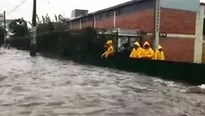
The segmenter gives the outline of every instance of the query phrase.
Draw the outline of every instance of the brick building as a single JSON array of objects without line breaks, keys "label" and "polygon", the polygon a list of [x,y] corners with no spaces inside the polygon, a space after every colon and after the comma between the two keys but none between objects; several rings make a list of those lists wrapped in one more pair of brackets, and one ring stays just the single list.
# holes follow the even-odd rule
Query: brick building
[{"label": "brick building", "polygon": [[[168,33],[166,38],[160,38],[159,44],[164,47],[165,55],[167,60],[175,61],[194,62],[196,61],[196,56],[194,56],[196,50],[195,46],[195,37],[196,17],[199,12],[200,4],[200,0],[160,0],[160,31]],[[133,0],[128,2],[121,4],[89,14],[85,16],[73,19],[68,22],[70,29],[74,29],[83,28],[88,26],[96,28],[118,28],[135,29],[139,29],[144,32],[151,33],[145,38],[152,42],[153,38],[152,34],[154,31],[154,11],[156,0]]]}]

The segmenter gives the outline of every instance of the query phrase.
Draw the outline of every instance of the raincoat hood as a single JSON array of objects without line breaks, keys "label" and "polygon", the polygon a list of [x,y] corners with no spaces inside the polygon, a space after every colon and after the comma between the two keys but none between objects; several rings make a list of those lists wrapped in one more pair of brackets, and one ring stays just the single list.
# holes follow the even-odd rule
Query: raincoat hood
[{"label": "raincoat hood", "polygon": [[112,45],[113,44],[112,40],[109,40],[105,43],[108,45]]},{"label": "raincoat hood", "polygon": [[159,45],[158,47],[158,51],[160,49],[163,49],[163,47]]},{"label": "raincoat hood", "polygon": [[139,42],[135,42],[134,45],[138,46],[139,48],[140,46]]},{"label": "raincoat hood", "polygon": [[144,48],[147,44],[150,48],[150,44],[146,41],[143,46]]}]

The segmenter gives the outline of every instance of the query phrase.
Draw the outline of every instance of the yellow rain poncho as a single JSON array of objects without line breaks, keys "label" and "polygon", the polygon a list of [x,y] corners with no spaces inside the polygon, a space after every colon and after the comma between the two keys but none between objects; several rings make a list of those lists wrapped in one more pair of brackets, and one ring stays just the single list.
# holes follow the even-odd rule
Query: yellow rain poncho
[{"label": "yellow rain poncho", "polygon": [[[155,60],[165,60],[163,49],[163,47],[159,45],[157,50],[155,52]],[[160,52],[160,50],[161,50],[161,51]]]},{"label": "yellow rain poncho", "polygon": [[143,49],[141,48],[139,43],[137,42],[135,42],[134,45],[138,47],[137,48],[133,48],[129,57],[132,58],[141,58],[141,56],[142,58],[141,53]]},{"label": "yellow rain poncho", "polygon": [[[151,48],[149,43],[146,41],[143,46],[142,57],[142,58],[149,59],[154,59],[154,52],[152,48]],[[148,46],[148,48],[145,48],[145,46]]]},{"label": "yellow rain poncho", "polygon": [[113,44],[112,40],[108,40],[106,44],[107,48],[107,50],[102,54],[102,58],[103,57],[107,58],[114,55],[114,51]]}]

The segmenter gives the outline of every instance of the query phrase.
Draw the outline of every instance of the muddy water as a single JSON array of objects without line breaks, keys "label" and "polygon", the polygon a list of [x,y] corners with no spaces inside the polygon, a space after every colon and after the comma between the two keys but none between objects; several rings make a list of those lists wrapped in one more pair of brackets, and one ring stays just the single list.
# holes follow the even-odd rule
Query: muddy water
[{"label": "muddy water", "polygon": [[95,66],[85,66],[73,63],[73,62],[54,59],[50,59],[39,56],[35,58],[31,58],[26,52],[14,50],[4,50],[0,55],[0,112],[0,116],[187,116],[205,116],[205,96],[201,94],[189,94],[185,93],[186,85],[158,79],[134,73],[130,73],[112,69],[93,67]]}]

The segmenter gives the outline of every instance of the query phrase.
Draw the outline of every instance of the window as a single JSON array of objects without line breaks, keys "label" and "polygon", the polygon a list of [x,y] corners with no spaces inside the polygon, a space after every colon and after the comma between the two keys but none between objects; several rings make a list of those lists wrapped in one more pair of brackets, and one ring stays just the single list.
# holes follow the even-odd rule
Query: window
[{"label": "window", "polygon": [[88,18],[86,16],[85,18],[85,22],[87,22]]},{"label": "window", "polygon": [[103,18],[101,13],[99,14],[97,14],[97,20],[101,20]]},{"label": "window", "polygon": [[93,16],[89,16],[88,18],[88,22],[92,21],[93,20]]},{"label": "window", "polygon": [[81,18],[81,22],[84,23],[85,22],[85,18],[83,18],[85,17]]},{"label": "window", "polygon": [[102,15],[102,19],[106,18],[106,16],[107,12],[104,12],[100,15]]},{"label": "window", "polygon": [[101,20],[107,18],[112,17],[114,13],[114,11],[105,11],[105,12],[97,14],[97,20]]},{"label": "window", "polygon": [[114,15],[114,11],[107,11],[106,14],[107,19],[108,18],[113,16]]},{"label": "window", "polygon": [[117,9],[116,12],[116,16],[122,15],[121,14],[121,9]]},{"label": "window", "polygon": [[130,5],[120,8],[121,13],[124,14],[135,12],[139,7],[138,8],[136,4],[132,4],[134,5]]},{"label": "window", "polygon": [[117,10],[117,15],[119,15],[131,13],[145,9],[150,8],[154,8],[154,1],[145,1],[147,2],[133,3],[133,4],[122,7]]}]

